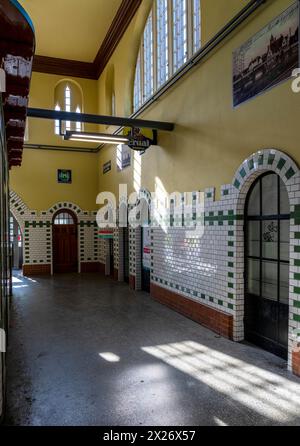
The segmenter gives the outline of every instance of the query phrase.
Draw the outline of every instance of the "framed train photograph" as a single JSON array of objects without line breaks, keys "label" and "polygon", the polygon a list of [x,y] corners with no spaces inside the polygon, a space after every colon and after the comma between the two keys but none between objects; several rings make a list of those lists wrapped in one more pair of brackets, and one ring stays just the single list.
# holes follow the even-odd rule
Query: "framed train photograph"
[{"label": "framed train photograph", "polygon": [[236,107],[260,94],[261,94],[280,83],[292,77],[293,70],[299,67],[299,2],[297,1],[279,16],[251,38],[233,53],[233,105]]}]

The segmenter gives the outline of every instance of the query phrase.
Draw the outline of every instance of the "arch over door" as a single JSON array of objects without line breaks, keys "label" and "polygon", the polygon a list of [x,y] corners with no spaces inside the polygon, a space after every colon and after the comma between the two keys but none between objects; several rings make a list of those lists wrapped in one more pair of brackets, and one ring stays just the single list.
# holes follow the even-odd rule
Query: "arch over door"
[{"label": "arch over door", "polygon": [[245,268],[246,273],[245,288],[245,339],[277,355],[286,359],[288,350],[289,287],[289,259],[290,207],[288,195],[286,188],[279,176],[273,173],[268,173],[258,178],[249,192],[246,204],[246,215],[245,228],[246,240],[245,247],[246,251],[245,256],[246,263]]},{"label": "arch over door", "polygon": [[54,273],[61,273],[78,272],[78,261],[77,220],[75,215],[70,210],[62,210],[54,215],[53,224],[53,269]]}]

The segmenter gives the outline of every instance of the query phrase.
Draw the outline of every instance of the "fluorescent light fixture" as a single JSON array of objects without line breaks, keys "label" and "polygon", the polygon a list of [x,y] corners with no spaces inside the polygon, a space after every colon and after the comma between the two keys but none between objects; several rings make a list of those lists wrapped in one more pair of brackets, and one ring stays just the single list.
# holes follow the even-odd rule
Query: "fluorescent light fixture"
[{"label": "fluorescent light fixture", "polygon": [[98,133],[77,132],[75,131],[67,131],[65,135],[64,134],[64,139],[70,141],[83,142],[87,142],[107,144],[120,144],[124,143],[124,144],[129,142],[129,138],[124,136],[113,135]]}]

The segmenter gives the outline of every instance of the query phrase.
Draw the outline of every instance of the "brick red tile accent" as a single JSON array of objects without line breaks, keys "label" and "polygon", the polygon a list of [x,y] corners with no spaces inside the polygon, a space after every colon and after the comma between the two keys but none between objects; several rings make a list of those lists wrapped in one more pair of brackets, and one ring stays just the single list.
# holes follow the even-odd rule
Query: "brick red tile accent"
[{"label": "brick red tile accent", "polygon": [[51,275],[51,264],[47,264],[31,265],[24,264],[23,267],[23,275],[27,277],[39,275]]},{"label": "brick red tile accent", "polygon": [[100,272],[104,274],[105,272],[105,265],[104,265],[99,262],[85,262],[81,263],[81,272],[84,273]]},{"label": "brick red tile accent", "polygon": [[223,336],[232,340],[233,338],[233,316],[189,299],[176,293],[153,284],[151,284],[151,296],[156,300],[183,315]]},{"label": "brick red tile accent", "polygon": [[300,377],[300,351],[295,351],[297,352],[293,352],[292,357],[292,368],[293,372],[295,375]]},{"label": "brick red tile accent", "polygon": [[129,279],[129,283],[130,289],[135,290],[135,276],[130,275]]}]

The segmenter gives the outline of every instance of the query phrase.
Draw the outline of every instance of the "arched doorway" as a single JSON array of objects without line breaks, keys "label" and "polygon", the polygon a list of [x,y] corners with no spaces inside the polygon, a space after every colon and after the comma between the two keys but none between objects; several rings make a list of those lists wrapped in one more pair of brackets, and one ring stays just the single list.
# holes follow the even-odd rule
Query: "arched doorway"
[{"label": "arched doorway", "polygon": [[245,215],[245,263],[245,339],[287,360],[288,346],[289,294],[289,257],[290,235],[290,206],[288,194],[285,184],[277,174],[271,172],[260,176],[252,186],[247,196]]},{"label": "arched doorway", "polygon": [[78,272],[78,242],[77,219],[74,213],[69,210],[60,210],[53,216],[53,273],[61,273]]}]

